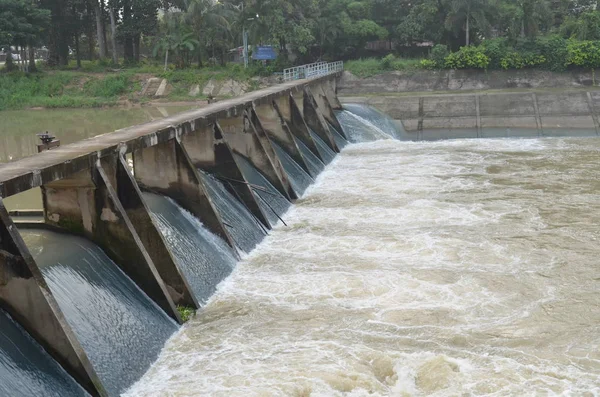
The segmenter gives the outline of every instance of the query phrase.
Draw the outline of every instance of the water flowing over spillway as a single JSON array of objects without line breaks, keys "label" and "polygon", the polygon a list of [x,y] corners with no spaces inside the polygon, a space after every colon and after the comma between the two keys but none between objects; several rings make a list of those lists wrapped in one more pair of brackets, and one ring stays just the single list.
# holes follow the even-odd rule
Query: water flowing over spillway
[{"label": "water flowing over spillway", "polygon": [[102,250],[85,239],[45,230],[23,230],[21,233],[69,324],[77,335],[94,368],[111,396],[117,396],[138,379],[157,357],[165,342],[177,330],[177,325],[134,284],[105,254]]},{"label": "water flowing over spillway", "polygon": [[77,396],[89,396],[31,337],[4,312],[0,310],[0,396],[23,397],[39,396],[52,397]]},{"label": "water flowing over spillway", "polygon": [[287,227],[281,225],[236,268],[204,309],[170,341],[158,361],[126,396],[202,395],[219,396],[282,396],[515,395],[594,395],[600,393],[600,332],[600,299],[597,267],[600,214],[600,184],[597,174],[600,139],[557,139],[519,140],[465,140],[419,143],[385,140],[348,146],[286,215]]},{"label": "water flowing over spillway", "polygon": [[341,149],[345,147],[348,143],[348,141],[330,124],[328,124],[328,126],[329,130],[333,137],[339,149]]},{"label": "water flowing over spillway", "polygon": [[335,158],[336,154],[315,132],[311,130],[310,134],[316,145],[320,155],[323,160],[325,164],[329,164]]},{"label": "water flowing over spillway", "polygon": [[199,171],[207,189],[229,232],[238,248],[247,253],[251,251],[265,236],[266,232],[261,226],[260,223],[240,201],[223,184],[229,182],[222,182],[215,177],[202,171]]},{"label": "water flowing over spillway", "polygon": [[295,162],[289,154],[280,146],[276,143],[272,141],[272,146],[281,162],[282,166],[287,174],[293,189],[298,195],[302,195],[314,180],[299,164]]},{"label": "water flowing over spillway", "polygon": [[[356,143],[372,141],[382,139],[395,139],[396,135],[395,131],[388,131],[381,128],[370,120],[366,118],[348,110],[343,110],[339,111],[336,111],[336,115],[346,134],[350,142]],[[382,124],[384,122],[375,122],[378,124]]]},{"label": "water flowing over spillway", "polygon": [[370,106],[362,104],[351,104],[344,104],[344,110],[348,111],[359,116],[386,133],[386,134],[397,139],[401,139],[405,133],[401,123],[397,123],[390,117],[376,109]]},{"label": "water flowing over spillway", "polygon": [[227,243],[206,229],[202,223],[191,214],[180,207],[172,199],[162,196],[145,192],[143,196],[158,224],[159,228],[178,263],[179,267],[188,281],[198,301],[204,304],[214,292],[218,284],[230,274],[236,263],[235,255]]},{"label": "water flowing over spillway", "polygon": [[236,161],[239,165],[244,176],[250,185],[255,195],[258,199],[258,203],[264,213],[272,226],[276,225],[281,217],[286,213],[291,204],[268,180],[265,176],[260,173],[247,159],[242,156],[236,154]]},{"label": "water flowing over spillway", "polygon": [[313,178],[319,175],[325,167],[324,163],[320,159],[299,139],[296,140],[299,149]]}]

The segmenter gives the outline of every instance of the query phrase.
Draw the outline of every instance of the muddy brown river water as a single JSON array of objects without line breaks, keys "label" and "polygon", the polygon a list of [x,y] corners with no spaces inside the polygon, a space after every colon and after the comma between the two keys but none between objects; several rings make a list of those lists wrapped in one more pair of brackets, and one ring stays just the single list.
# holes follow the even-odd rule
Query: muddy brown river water
[{"label": "muddy brown river water", "polygon": [[153,367],[126,396],[311,396],[600,395],[600,180],[598,173],[600,138],[555,138],[520,140],[467,140],[421,143],[386,140],[347,146],[285,217],[288,227],[281,225],[238,266],[199,315],[172,338]]}]

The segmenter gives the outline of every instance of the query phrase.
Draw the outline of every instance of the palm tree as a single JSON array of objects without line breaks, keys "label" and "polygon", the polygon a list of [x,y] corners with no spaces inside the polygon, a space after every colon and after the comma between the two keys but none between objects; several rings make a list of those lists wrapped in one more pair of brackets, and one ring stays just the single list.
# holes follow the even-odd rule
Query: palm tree
[{"label": "palm tree", "polygon": [[185,67],[185,54],[194,50],[199,46],[199,42],[194,37],[194,32],[185,31],[185,25],[180,22],[180,15],[165,15],[165,31],[156,44],[153,51],[153,56],[156,56],[160,53],[164,53],[165,57],[164,70],[166,71],[168,66],[169,52],[176,54],[177,66],[181,68]]},{"label": "palm tree", "polygon": [[471,25],[473,23],[477,29],[484,32],[489,30],[490,24],[488,18],[488,12],[491,7],[490,0],[449,0],[449,12],[446,19],[446,27],[451,30],[456,30],[464,27],[465,33],[465,44],[467,47],[470,43]]},{"label": "palm tree", "polygon": [[183,0],[186,8],[184,18],[185,22],[190,25],[199,44],[197,47],[198,65],[202,67],[202,56],[201,52],[209,47],[215,48],[217,46],[223,47],[228,45],[231,37],[231,26],[229,21],[234,19],[236,10],[229,5],[211,0]]}]

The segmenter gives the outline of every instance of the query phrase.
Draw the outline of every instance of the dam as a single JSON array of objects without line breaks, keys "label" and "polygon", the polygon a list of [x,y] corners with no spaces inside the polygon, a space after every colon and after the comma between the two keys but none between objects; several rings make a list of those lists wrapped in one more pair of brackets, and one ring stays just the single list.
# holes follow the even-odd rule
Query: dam
[{"label": "dam", "polygon": [[[599,139],[565,129],[563,136],[548,138],[527,129],[515,130],[513,137],[528,136],[532,139],[486,139],[474,132],[473,139],[427,141],[423,134],[367,105],[352,103],[336,96],[337,73],[311,80],[293,82],[156,121],[110,133],[0,166],[0,196],[6,201],[32,189],[41,189],[44,222],[21,221],[0,204],[0,320],[3,324],[0,341],[0,389],[3,395],[120,396],[208,395],[213,396],[272,395],[291,396],[509,394],[576,394],[600,392],[597,325],[600,314],[595,270],[600,202],[595,168],[600,147]],[[199,309],[196,316],[182,328],[182,309]],[[467,138],[443,132],[437,138]]]}]

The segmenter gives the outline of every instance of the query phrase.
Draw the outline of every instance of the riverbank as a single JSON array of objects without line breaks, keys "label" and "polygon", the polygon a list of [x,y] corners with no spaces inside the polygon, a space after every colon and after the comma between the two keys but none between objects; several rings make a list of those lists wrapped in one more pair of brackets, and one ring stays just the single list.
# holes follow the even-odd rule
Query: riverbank
[{"label": "riverbank", "polygon": [[65,70],[47,71],[31,74],[16,73],[0,74],[0,110],[14,110],[36,108],[92,108],[118,106],[129,107],[151,103],[174,102],[183,103],[205,103],[209,98],[224,99],[233,97],[278,83],[278,77],[265,77],[259,76],[236,65],[220,68],[209,68],[162,71],[152,67],[141,67],[129,69],[106,69],[102,71],[79,71]]}]

